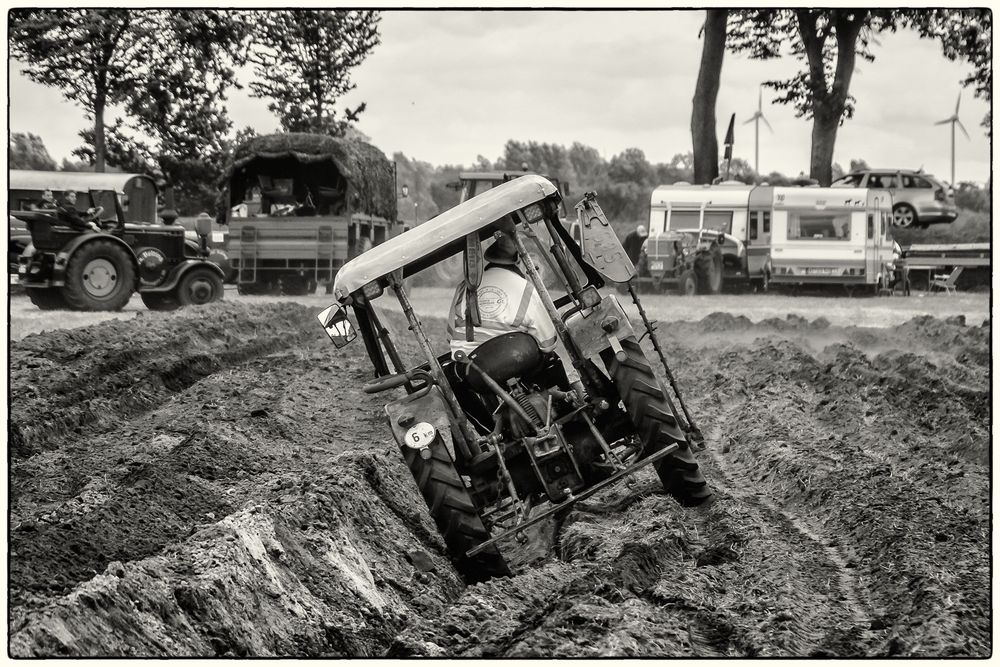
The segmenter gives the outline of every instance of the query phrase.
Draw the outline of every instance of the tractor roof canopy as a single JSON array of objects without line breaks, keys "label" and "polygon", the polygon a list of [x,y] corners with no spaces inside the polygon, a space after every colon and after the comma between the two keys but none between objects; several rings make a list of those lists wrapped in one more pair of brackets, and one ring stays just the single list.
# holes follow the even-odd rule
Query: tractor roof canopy
[{"label": "tractor roof canopy", "polygon": [[26,170],[13,169],[9,171],[9,190],[65,192],[71,190],[79,192],[98,191],[113,191],[120,194],[126,192],[126,186],[149,187],[154,194],[157,190],[154,179],[148,175],[111,172],[81,172]]},{"label": "tractor roof canopy", "polygon": [[510,214],[549,197],[560,198],[556,188],[549,180],[537,175],[525,175],[497,186],[450,209],[432,219],[377,246],[345,264],[337,273],[335,281],[335,293],[338,299],[343,299],[370,282],[400,269],[404,269],[404,276],[410,275],[463,250],[465,236],[477,232],[482,240],[498,229],[497,223]]},{"label": "tractor roof canopy", "polygon": [[394,219],[396,203],[392,164],[380,150],[364,141],[307,133],[281,133],[251,138],[235,149],[232,167],[226,176],[230,191],[230,205],[236,205],[244,201],[249,189],[260,184],[260,177],[302,179],[317,186],[336,187],[343,181],[350,183],[352,191],[357,197],[357,210],[390,220]]}]

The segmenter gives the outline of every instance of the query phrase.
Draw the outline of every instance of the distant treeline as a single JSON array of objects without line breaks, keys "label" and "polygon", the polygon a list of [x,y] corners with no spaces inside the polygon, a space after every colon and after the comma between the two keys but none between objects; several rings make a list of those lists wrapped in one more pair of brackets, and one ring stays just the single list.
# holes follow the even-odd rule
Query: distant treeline
[{"label": "distant treeline", "polygon": [[[503,155],[493,161],[480,155],[474,164],[437,166],[396,153],[392,156],[396,164],[398,191],[407,185],[408,195],[398,199],[399,219],[409,222],[422,222],[459,203],[459,190],[447,186],[458,181],[460,172],[474,170],[520,170],[524,168],[559,179],[569,185],[571,205],[587,191],[597,191],[603,209],[615,222],[637,222],[647,219],[650,194],[656,186],[693,180],[692,156],[691,152],[675,154],[669,163],[650,163],[639,148],[627,149],[607,160],[594,148],[575,141],[570,147],[555,144],[509,140],[505,145]],[[76,171],[88,171],[94,168],[83,162],[72,162],[66,159],[58,166],[38,136],[30,133],[12,133],[9,140],[8,159],[10,168]],[[758,176],[744,159],[733,158],[728,177],[746,183],[766,182],[772,185],[790,185],[804,174],[790,177],[777,171]],[[989,182],[986,190],[971,182],[961,182],[956,192],[956,202],[961,208],[987,213],[990,208]],[[850,160],[848,171],[869,168],[864,160]],[[844,175],[845,170],[834,164],[834,178]],[[183,215],[196,215],[199,210],[181,210]],[[726,174],[724,162],[719,173]]]}]

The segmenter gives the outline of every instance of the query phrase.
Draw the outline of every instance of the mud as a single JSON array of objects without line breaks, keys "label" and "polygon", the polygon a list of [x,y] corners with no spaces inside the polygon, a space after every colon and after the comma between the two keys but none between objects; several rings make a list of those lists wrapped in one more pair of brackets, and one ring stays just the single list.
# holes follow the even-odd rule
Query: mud
[{"label": "mud", "polygon": [[[746,657],[829,656],[985,657],[991,655],[990,556],[990,324],[922,317],[888,329],[844,328],[796,316],[759,322],[718,312],[698,322],[661,322],[658,333],[709,446],[699,457],[717,496],[709,506],[686,510],[668,497],[648,470],[577,505],[533,550],[507,546],[516,575],[466,588],[457,576],[383,422],[381,400],[359,389],[371,375],[360,341],[338,352],[314,323],[314,311],[297,304],[220,304],[28,336],[11,346],[9,655],[15,656],[293,656],[577,657],[670,656]],[[407,356],[416,354],[397,315],[388,316]],[[430,332],[443,336],[444,323],[430,320]]]}]

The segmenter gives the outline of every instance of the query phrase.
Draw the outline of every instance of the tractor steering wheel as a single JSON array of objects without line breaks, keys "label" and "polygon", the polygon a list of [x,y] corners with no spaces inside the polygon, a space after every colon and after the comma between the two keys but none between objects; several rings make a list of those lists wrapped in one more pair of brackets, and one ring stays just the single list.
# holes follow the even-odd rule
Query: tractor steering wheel
[{"label": "tractor steering wheel", "polygon": [[100,216],[104,213],[104,206],[98,206],[87,211],[86,220],[95,222],[100,220]]}]

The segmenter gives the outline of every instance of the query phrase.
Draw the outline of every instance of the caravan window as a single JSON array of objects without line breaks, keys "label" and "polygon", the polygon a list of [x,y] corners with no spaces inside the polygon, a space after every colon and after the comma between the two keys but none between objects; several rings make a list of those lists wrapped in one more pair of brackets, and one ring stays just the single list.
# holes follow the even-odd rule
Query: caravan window
[{"label": "caravan window", "polygon": [[769,234],[770,232],[771,215],[770,211],[766,211],[762,213],[763,219],[763,230],[762,230],[764,234]]},{"label": "caravan window", "polygon": [[792,240],[848,240],[850,236],[850,216],[849,212],[837,213],[813,212],[789,212],[788,219],[788,232],[787,239]]},{"label": "caravan window", "polygon": [[752,211],[749,215],[749,240],[756,240],[758,237],[758,229],[757,225],[758,219],[758,212]]},{"label": "caravan window", "polygon": [[670,219],[669,229],[675,230],[692,229],[697,229],[699,226],[700,211],[680,210],[674,210],[670,212],[669,221]]}]

